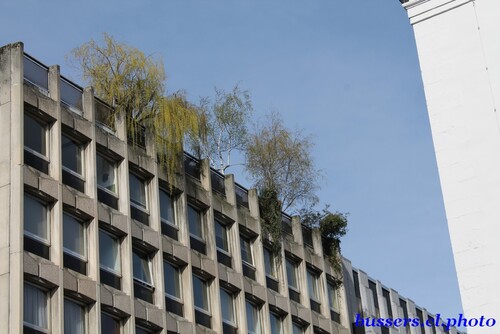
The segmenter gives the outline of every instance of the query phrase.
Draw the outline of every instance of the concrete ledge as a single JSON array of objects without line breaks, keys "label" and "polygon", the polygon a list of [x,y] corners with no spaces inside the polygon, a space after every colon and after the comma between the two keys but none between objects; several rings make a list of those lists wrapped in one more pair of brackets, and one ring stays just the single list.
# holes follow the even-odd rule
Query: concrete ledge
[{"label": "concrete ledge", "polygon": [[156,307],[155,305],[147,303],[141,300],[135,299],[134,301],[135,317],[142,320],[146,321],[160,328],[163,328],[163,320],[164,312]]},{"label": "concrete ledge", "polygon": [[97,206],[98,216],[98,220],[102,223],[107,224],[113,230],[115,229],[121,232],[120,235],[126,235],[128,230],[128,218],[124,215],[117,211],[103,204],[98,202]]},{"label": "concrete ledge", "polygon": [[246,277],[243,277],[243,286],[245,293],[249,294],[262,301],[266,301],[267,292],[267,288],[252,280]]},{"label": "concrete ledge", "polygon": [[63,270],[63,285],[65,290],[71,293],[76,294],[81,297],[90,301],[95,301],[97,292],[97,286],[96,282],[87,277],[65,268]]}]

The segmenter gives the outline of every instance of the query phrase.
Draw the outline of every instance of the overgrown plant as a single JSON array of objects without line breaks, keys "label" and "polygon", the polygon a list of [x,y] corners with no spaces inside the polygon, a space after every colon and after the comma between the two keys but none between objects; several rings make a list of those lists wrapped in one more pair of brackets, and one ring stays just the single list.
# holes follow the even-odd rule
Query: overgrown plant
[{"label": "overgrown plant", "polygon": [[68,60],[82,70],[83,79],[94,88],[95,95],[114,107],[114,114],[109,117],[124,116],[127,124],[127,131],[132,143],[136,144],[143,127],[154,134],[155,147],[160,159],[160,163],[165,167],[170,181],[180,166],[181,160],[177,158],[183,150],[182,144],[184,136],[188,133],[198,133],[199,119],[198,110],[186,100],[185,96],[181,91],[171,95],[165,95],[165,73],[162,60],[147,56],[139,49],[117,41],[111,35],[105,34],[101,43],[92,40],[72,50]]},{"label": "overgrown plant", "polygon": [[328,259],[336,275],[334,283],[337,289],[342,283],[342,262],[340,254],[341,248],[341,242],[340,238],[344,236],[347,232],[347,225],[348,223],[347,214],[339,212],[331,212],[328,205],[323,210],[319,211],[311,209],[301,209],[300,214],[301,222],[305,225],[313,229],[317,229],[320,231],[324,256]]},{"label": "overgrown plant", "polygon": [[226,170],[235,164],[231,161],[234,151],[243,151],[246,147],[248,136],[248,125],[253,109],[249,93],[235,85],[232,90],[228,92],[221,89],[215,88],[215,96],[213,99],[206,97],[201,99],[199,108],[202,119],[206,120],[204,131],[200,131],[200,135],[195,137],[191,136],[189,141],[189,145],[194,154],[203,159],[208,159],[211,166],[219,171],[220,173],[225,174]]},{"label": "overgrown plant", "polygon": [[315,193],[320,173],[315,167],[311,154],[313,144],[310,137],[304,136],[301,131],[290,131],[284,126],[283,121],[279,115],[275,113],[269,116],[265,123],[250,136],[246,150],[246,170],[258,191],[260,199],[262,224],[262,229],[269,232],[275,245],[275,252],[279,251],[282,238],[281,212],[285,211],[295,213],[298,206],[308,206],[314,204],[317,200]]}]

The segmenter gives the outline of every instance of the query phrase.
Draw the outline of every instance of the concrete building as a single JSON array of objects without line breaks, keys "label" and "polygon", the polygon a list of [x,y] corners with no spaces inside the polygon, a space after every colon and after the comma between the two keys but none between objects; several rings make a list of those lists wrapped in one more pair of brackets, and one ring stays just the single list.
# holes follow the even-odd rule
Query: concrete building
[{"label": "concrete building", "polygon": [[[414,30],[440,178],[463,306],[466,317],[478,317],[482,315],[500,319],[500,286],[497,281],[500,274],[500,154],[500,128],[498,103],[500,103],[500,2],[495,0],[402,0]],[[491,333],[486,329],[474,328],[469,333]]]},{"label": "concrete building", "polygon": [[[358,314],[400,317],[415,315],[428,319],[424,308],[420,314],[413,303],[356,270],[345,260],[345,285],[336,291],[333,286],[334,271],[323,256],[320,235],[299,223],[298,218],[283,214],[285,241],[279,260],[273,256],[261,234],[257,194],[235,183],[232,175],[223,176],[210,169],[207,163],[185,154],[183,171],[171,185],[167,184],[165,172],[156,162],[156,153],[148,132],[133,146],[128,143],[123,117],[111,117],[112,109],[94,96],[91,88],[83,89],[60,75],[59,66],[48,67],[24,53],[22,42],[0,48],[0,227],[0,320],[3,330],[9,333],[142,333],[251,333],[260,334],[337,333],[417,334],[416,329],[360,328],[352,325]],[[444,333],[441,328],[431,327],[419,333]]]}]

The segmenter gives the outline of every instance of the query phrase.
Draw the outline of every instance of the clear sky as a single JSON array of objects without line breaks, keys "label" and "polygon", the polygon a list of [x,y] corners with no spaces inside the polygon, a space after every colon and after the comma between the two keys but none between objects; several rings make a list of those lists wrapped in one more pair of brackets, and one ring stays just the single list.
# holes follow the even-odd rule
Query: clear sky
[{"label": "clear sky", "polygon": [[[212,94],[214,86],[230,90],[236,82],[252,93],[256,120],[271,111],[279,111],[289,128],[301,128],[312,135],[316,144],[313,155],[325,178],[320,196],[323,203],[330,203],[333,209],[350,213],[349,233],[343,240],[343,253],[355,266],[434,313],[454,316],[462,311],[438,176],[413,33],[405,12],[398,0],[308,0],[250,0],[76,1],[0,0],[0,45],[23,40],[27,52],[46,64],[61,64],[62,73],[82,84],[75,70],[68,67],[64,57],[71,49],[106,32],[149,53],[163,56],[168,77],[167,86],[170,92],[184,88],[192,100]],[[243,176],[236,175],[238,182],[248,185]]]}]

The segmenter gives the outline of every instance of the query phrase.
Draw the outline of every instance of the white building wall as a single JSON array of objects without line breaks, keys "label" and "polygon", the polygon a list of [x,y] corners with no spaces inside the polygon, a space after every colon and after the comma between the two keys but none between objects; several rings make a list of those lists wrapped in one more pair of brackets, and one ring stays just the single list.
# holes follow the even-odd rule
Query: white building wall
[{"label": "white building wall", "polygon": [[[483,315],[500,320],[500,285],[498,281],[500,274],[500,124],[499,116],[500,90],[500,0],[414,0],[404,4],[414,29],[441,183],[463,306],[466,317],[479,317]],[[470,328],[467,333],[493,333],[491,328]]]}]

